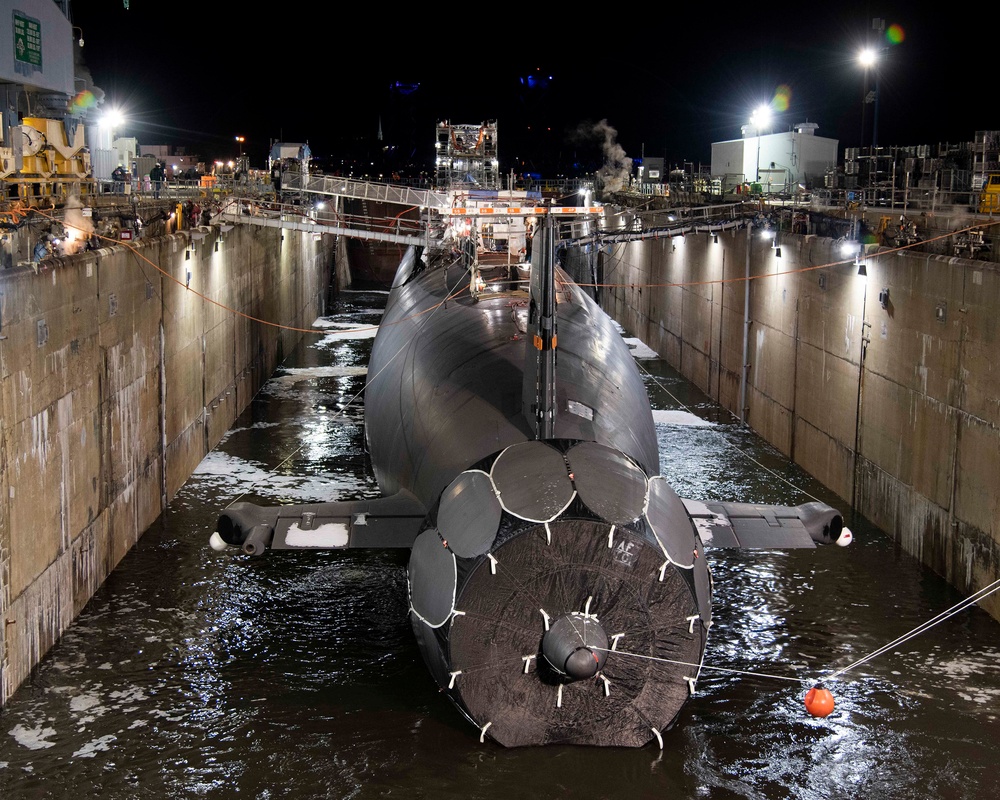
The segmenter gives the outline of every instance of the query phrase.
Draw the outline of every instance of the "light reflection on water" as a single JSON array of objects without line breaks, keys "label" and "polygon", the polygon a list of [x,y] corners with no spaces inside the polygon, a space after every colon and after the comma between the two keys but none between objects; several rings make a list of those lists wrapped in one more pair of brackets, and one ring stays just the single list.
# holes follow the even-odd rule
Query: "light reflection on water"
[{"label": "light reflection on water", "polygon": [[[810,682],[858,659],[958,601],[958,595],[878,533],[859,525],[855,545],[812,552],[712,552],[716,605],[706,664],[802,680],[802,684],[724,672],[705,672],[677,727],[664,735],[665,752],[571,748],[508,750],[478,742],[478,735],[436,691],[421,662],[406,616],[405,552],[283,553],[260,559],[213,552],[206,544],[219,509],[236,497],[268,503],[376,494],[365,459],[360,412],[343,406],[364,385],[365,365],[371,338],[326,338],[296,351],[289,366],[308,371],[271,383],[96,595],[93,601],[0,715],[0,797],[26,797],[359,797],[511,798],[543,796],[725,798],[982,798],[999,794],[992,749],[1000,687],[1000,626],[974,608],[831,684],[838,707],[825,721],[806,716],[801,699]],[[829,492],[746,431],[660,362],[642,361],[655,408],[687,410],[714,423],[708,428],[658,424],[662,471],[682,496],[773,503],[802,503],[810,498],[750,462],[744,452],[810,494],[841,506]],[[377,324],[385,294],[345,293],[330,324]]]}]

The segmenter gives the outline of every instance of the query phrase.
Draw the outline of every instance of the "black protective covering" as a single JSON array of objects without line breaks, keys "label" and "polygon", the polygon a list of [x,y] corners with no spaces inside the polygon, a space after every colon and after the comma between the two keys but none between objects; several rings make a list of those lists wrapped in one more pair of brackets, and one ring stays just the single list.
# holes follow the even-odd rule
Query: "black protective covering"
[{"label": "black protective covering", "polygon": [[576,489],[584,503],[597,515],[611,523],[622,524],[634,521],[642,515],[646,504],[647,486],[646,476],[636,464],[622,453],[595,442],[581,442],[570,449],[566,456]]},{"label": "black protective covering", "polygon": [[655,477],[649,481],[649,504],[647,516],[654,533],[668,559],[676,565],[688,568],[693,566],[699,545],[694,528],[683,503],[663,477]]},{"label": "black protective covering", "polygon": [[507,448],[495,461],[490,474],[498,492],[501,503],[506,510],[522,519],[537,522],[553,521],[569,505],[575,494],[562,453],[547,443],[532,441]]},{"label": "black protective covering", "polygon": [[[481,727],[489,723],[488,735],[507,746],[561,743],[641,747],[672,722],[691,691],[686,678],[696,678],[705,640],[705,626],[690,624],[689,617],[698,613],[689,581],[677,569],[668,569],[662,582],[659,578],[663,557],[656,543],[632,530],[619,535],[630,544],[631,559],[622,561],[608,545],[608,525],[602,522],[563,518],[551,524],[551,544],[547,544],[544,526],[530,527],[495,550],[496,574],[487,559],[480,562],[463,584],[450,628],[449,645],[451,671],[461,671],[450,694]],[[610,636],[622,635],[596,678],[564,683],[539,658],[545,627],[544,610],[552,619],[586,608]],[[655,659],[687,662],[690,666]],[[526,674],[524,657],[530,657]]]},{"label": "black protective covering", "polygon": [[490,550],[498,530],[502,510],[489,474],[476,470],[470,470],[460,474],[442,494],[437,520],[441,534],[456,555],[466,558],[484,555]]},{"label": "black protective covering", "polygon": [[447,622],[453,611],[457,580],[455,555],[446,547],[436,529],[429,529],[418,535],[411,552],[408,577],[411,612],[423,622],[434,629]]}]

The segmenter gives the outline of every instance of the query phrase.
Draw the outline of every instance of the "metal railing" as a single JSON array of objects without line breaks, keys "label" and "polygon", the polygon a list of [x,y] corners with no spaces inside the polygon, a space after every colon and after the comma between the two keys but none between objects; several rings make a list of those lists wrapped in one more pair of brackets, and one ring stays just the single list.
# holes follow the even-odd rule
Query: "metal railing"
[{"label": "metal railing", "polygon": [[315,194],[389,203],[406,206],[442,210],[450,208],[450,197],[447,193],[392,184],[358,180],[333,176],[313,176],[290,172],[282,174],[281,190],[291,192],[298,191]]},{"label": "metal railing", "polygon": [[417,220],[401,217],[383,217],[348,214],[334,210],[242,198],[232,197],[214,218],[230,222],[305,231],[312,233],[342,235],[362,239],[408,245],[426,245],[429,229],[427,217]]}]

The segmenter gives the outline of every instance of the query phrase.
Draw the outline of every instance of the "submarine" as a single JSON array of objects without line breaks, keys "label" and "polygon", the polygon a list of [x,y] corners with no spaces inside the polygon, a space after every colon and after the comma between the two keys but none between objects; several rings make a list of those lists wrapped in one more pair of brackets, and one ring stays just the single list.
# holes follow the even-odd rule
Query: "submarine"
[{"label": "submarine", "polygon": [[707,547],[779,548],[848,543],[852,537],[839,511],[819,501],[791,507],[681,499],[659,472],[659,451],[650,403],[635,361],[615,324],[560,266],[562,221],[553,212],[539,220],[527,262],[491,264],[478,259],[475,235],[452,235],[433,247],[409,248],[397,269],[371,355],[364,397],[365,438],[380,498],[270,507],[238,502],[220,513],[211,546],[256,555],[278,550],[409,547],[407,583],[411,626],[431,676],[483,740],[510,747],[556,744],[637,747],[659,742],[697,688],[712,622],[712,580]]}]

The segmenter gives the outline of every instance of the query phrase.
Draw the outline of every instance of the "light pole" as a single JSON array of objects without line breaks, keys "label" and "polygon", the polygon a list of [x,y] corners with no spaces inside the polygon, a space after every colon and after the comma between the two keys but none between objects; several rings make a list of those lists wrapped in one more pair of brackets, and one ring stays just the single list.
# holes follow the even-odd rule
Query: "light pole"
[{"label": "light pole", "polygon": [[[864,145],[865,107],[868,103],[874,103],[871,154],[869,173],[869,185],[874,183],[878,172],[877,135],[879,100],[879,89],[880,61],[885,48],[881,43],[884,37],[885,27],[885,20],[881,18],[873,18],[872,27],[875,32],[879,46],[866,48],[859,54],[859,62],[865,70],[864,77],[864,90],[862,112],[861,149]],[[869,69],[874,70],[874,90],[868,91],[868,75]]]},{"label": "light pole", "polygon": [[[873,134],[872,145],[874,151],[877,147],[877,135],[879,100],[879,80],[881,55],[885,48],[880,44],[880,47],[874,63],[875,78],[874,99],[873,128]],[[873,28],[876,32],[876,37],[881,44],[884,36],[885,26],[885,20],[881,18],[874,18],[872,24]]]},{"label": "light pole", "polygon": [[751,115],[750,120],[750,124],[755,128],[757,136],[757,148],[755,177],[755,181],[759,186],[760,180],[759,168],[760,160],[761,134],[761,128],[770,123],[771,116],[770,107],[766,105],[762,104],[755,109]]}]

